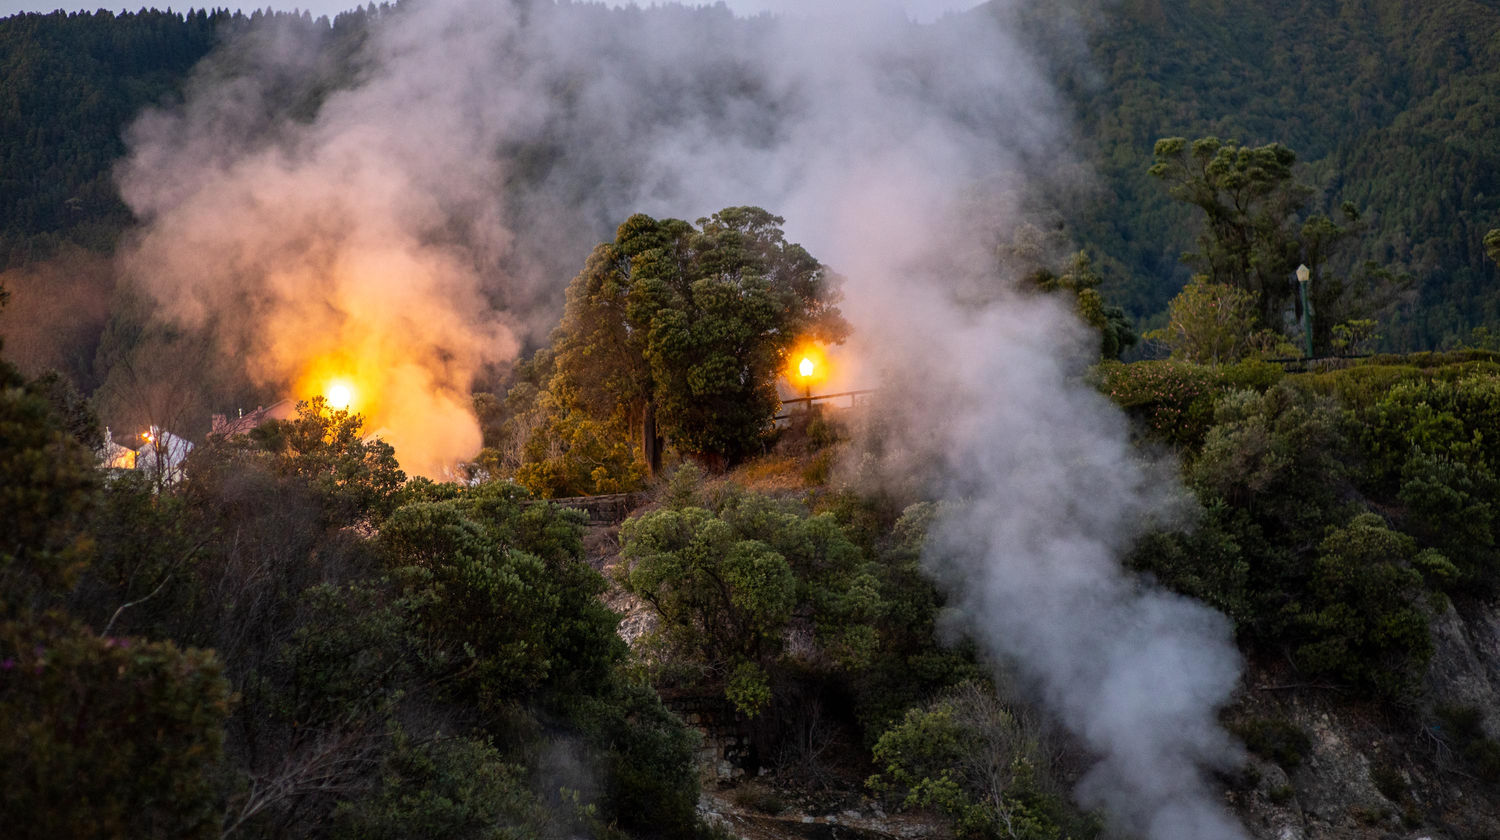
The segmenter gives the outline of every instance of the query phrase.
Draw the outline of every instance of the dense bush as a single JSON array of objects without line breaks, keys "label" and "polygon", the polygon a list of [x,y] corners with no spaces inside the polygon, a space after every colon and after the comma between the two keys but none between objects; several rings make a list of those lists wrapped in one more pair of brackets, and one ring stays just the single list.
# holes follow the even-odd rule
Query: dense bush
[{"label": "dense bush", "polygon": [[[129,474],[101,483],[89,456],[44,396],[8,384],[0,393],[0,423],[6,423],[0,537],[6,595],[0,628],[0,723],[11,736],[0,747],[0,812],[16,837],[221,836],[262,837],[383,836],[561,837],[615,835],[619,828],[681,838],[698,832],[691,736],[650,689],[627,681],[616,616],[600,602],[605,580],[584,562],[577,520],[506,483],[467,487],[403,480],[388,446],[363,440],[358,417],[307,404],[295,420],[198,448],[180,485],[146,481]],[[571,752],[591,771],[560,795],[548,756]]]},{"label": "dense bush", "polygon": [[1440,591],[1459,596],[1490,592],[1496,581],[1496,525],[1493,427],[1499,422],[1496,377],[1473,367],[1486,359],[1432,369],[1383,358],[1338,369],[1292,375],[1251,377],[1251,389],[1231,386],[1224,367],[1203,378],[1213,380],[1193,401],[1213,400],[1213,417],[1198,446],[1184,450],[1185,477],[1205,507],[1191,530],[1150,532],[1136,546],[1129,563],[1175,589],[1208,601],[1234,618],[1241,640],[1261,649],[1289,653],[1301,669],[1387,700],[1403,700],[1415,690],[1432,647],[1428,632],[1429,601]]},{"label": "dense bush", "polygon": [[965,683],[948,692],[925,708],[913,708],[874,745],[874,759],[881,772],[867,780],[870,788],[907,808],[932,808],[948,818],[958,838],[1015,838],[1019,840],[1053,840],[1094,837],[1100,827],[1070,809],[1049,773],[1051,769],[1038,724],[998,702],[988,684]]},{"label": "dense bush", "polygon": [[1168,443],[1181,446],[1198,446],[1212,421],[1212,394],[1213,372],[1211,368],[1187,362],[1161,361],[1127,364],[1106,361],[1097,367],[1100,390],[1142,423],[1152,436]]},{"label": "dense bush", "polygon": [[6,835],[13,838],[219,837],[224,726],[232,698],[213,652],[177,649],[171,642],[152,642],[137,638],[102,637],[55,615],[39,621],[0,623],[0,732],[0,814],[6,815]]},{"label": "dense bush", "polygon": [[662,618],[660,634],[674,654],[700,664],[744,713],[754,715],[769,701],[768,669],[789,655],[785,640],[795,614],[813,631],[814,651],[798,655],[823,658],[849,669],[867,665],[880,639],[872,624],[883,608],[874,571],[831,514],[814,515],[761,495],[732,493],[714,510],[691,506],[654,511],[627,522],[622,531],[625,562],[621,580],[626,589],[641,596]]},{"label": "dense bush", "polygon": [[1413,690],[1423,674],[1432,649],[1421,574],[1411,565],[1418,551],[1413,539],[1388,528],[1376,514],[1359,514],[1344,527],[1332,529],[1321,544],[1306,599],[1297,605],[1296,625],[1303,640],[1294,651],[1297,663],[1308,671],[1369,688],[1384,697],[1396,699]]}]

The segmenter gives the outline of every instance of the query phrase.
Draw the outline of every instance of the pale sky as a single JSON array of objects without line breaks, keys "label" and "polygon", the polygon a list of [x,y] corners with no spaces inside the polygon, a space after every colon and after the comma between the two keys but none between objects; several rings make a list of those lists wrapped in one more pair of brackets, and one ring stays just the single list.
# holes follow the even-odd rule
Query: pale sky
[{"label": "pale sky", "polygon": [[[241,3],[207,0],[135,0],[123,3],[118,0],[0,0],[0,18],[23,12],[49,12],[60,8],[67,11],[92,11],[102,7],[115,11],[136,11],[143,7],[163,9],[169,7],[179,12],[191,8],[239,7],[247,10],[270,7],[280,10],[302,9],[311,12],[314,17],[326,15],[330,18],[357,5],[366,5],[355,0],[265,0]],[[728,6],[738,13],[746,15],[766,11],[782,13],[852,5],[850,0],[726,0]],[[857,0],[872,5],[901,5],[912,18],[925,21],[931,20],[946,12],[963,10],[979,4],[979,0]],[[683,0],[684,5],[708,5],[707,0]],[[648,1],[636,5],[651,5]]]}]

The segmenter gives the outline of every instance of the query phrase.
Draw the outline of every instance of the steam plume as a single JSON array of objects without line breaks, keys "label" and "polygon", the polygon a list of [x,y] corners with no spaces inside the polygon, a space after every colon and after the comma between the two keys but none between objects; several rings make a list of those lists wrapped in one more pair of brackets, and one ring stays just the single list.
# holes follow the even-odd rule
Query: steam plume
[{"label": "steam plume", "polygon": [[1062,108],[1035,56],[1014,32],[1015,9],[1004,3],[918,27],[892,6],[820,2],[837,17],[737,20],[725,9],[612,10],[588,5],[429,0],[406,5],[378,28],[359,60],[361,82],[332,96],[304,123],[265,122],[263,98],[279,76],[312,62],[271,37],[254,72],[206,80],[184,108],[148,117],[136,127],[122,180],[128,200],[150,223],[132,260],[176,318],[214,325],[266,381],[298,378],[311,348],[377,360],[387,394],[409,414],[383,416],[403,458],[431,465],[472,452],[478,434],[458,403],[477,366],[513,356],[519,333],[554,317],[560,289],[592,245],[632,211],[692,219],[728,205],[758,204],[788,217],[788,233],[849,278],[845,311],[855,326],[863,369],[882,372],[900,446],[884,457],[922,465],[930,487],[960,501],[932,538],[928,562],[985,646],[1022,676],[1101,760],[1078,792],[1086,803],[1106,807],[1122,827],[1159,840],[1240,838],[1244,834],[1213,801],[1200,771],[1234,756],[1213,715],[1236,684],[1239,666],[1225,620],[1203,607],[1129,579],[1116,562],[1141,520],[1171,497],[1170,486],[1133,458],[1119,414],[1076,375],[1091,350],[1082,325],[1059,305],[1013,294],[994,272],[991,248],[1037,201],[1078,178]]}]

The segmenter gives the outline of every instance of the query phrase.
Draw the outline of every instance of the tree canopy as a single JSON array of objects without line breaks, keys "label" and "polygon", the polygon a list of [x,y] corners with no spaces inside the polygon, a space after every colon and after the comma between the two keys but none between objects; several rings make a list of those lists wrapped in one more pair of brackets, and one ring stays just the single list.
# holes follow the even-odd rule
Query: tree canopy
[{"label": "tree canopy", "polygon": [[[1257,322],[1260,327],[1288,333],[1311,316],[1315,354],[1326,354],[1334,343],[1335,327],[1353,320],[1362,320],[1391,307],[1404,282],[1375,263],[1359,268],[1342,268],[1331,259],[1347,248],[1361,230],[1360,212],[1349,201],[1340,205],[1341,222],[1320,213],[1306,214],[1314,190],[1295,174],[1296,153],[1278,142],[1252,148],[1211,136],[1192,141],[1177,137],[1158,140],[1154,148],[1155,161],[1148,173],[1166,183],[1169,195],[1201,210],[1205,220],[1196,251],[1183,254],[1183,259],[1211,284],[1243,289],[1259,307]],[[1296,275],[1303,264],[1310,270],[1306,298],[1312,313],[1304,312]]]},{"label": "tree canopy", "polygon": [[643,460],[655,470],[660,466],[658,434],[664,436],[683,453],[720,464],[736,462],[759,447],[780,404],[775,385],[788,353],[800,339],[841,342],[849,330],[838,309],[837,280],[800,245],[787,242],[781,228],[784,219],[756,207],[731,207],[692,223],[635,214],[620,225],[614,241],[597,246],[569,288],[565,316],[553,339],[555,374],[550,388],[565,407],[642,429]]}]

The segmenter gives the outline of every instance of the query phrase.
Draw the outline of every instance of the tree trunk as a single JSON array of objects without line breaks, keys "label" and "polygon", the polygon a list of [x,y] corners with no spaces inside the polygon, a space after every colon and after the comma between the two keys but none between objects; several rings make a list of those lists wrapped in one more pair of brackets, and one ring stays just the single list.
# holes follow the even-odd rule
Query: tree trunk
[{"label": "tree trunk", "polygon": [[648,474],[651,479],[657,478],[661,471],[661,453],[663,442],[657,431],[654,402],[647,402],[643,413],[642,430],[642,449],[643,457],[648,469]]}]

